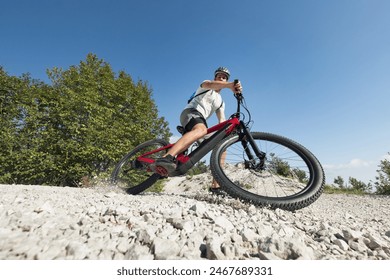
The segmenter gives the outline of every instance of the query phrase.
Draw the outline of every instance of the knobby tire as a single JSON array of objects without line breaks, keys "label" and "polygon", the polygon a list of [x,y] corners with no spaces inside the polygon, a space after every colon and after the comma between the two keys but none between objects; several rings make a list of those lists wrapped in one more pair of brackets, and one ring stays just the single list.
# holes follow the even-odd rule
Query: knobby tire
[{"label": "knobby tire", "polygon": [[[143,143],[139,145],[121,159],[115,167],[112,173],[111,178],[111,182],[116,186],[125,190],[129,194],[135,195],[140,193],[151,187],[154,183],[162,177],[155,173],[151,173],[147,165],[137,164],[134,163],[137,157],[143,154],[148,152],[165,146],[169,144],[167,141],[160,139],[155,139]],[[151,158],[155,158],[163,156],[166,152],[164,149],[160,152],[148,157]]]},{"label": "knobby tire", "polygon": [[301,145],[287,138],[273,134],[260,132],[250,132],[260,150],[266,153],[266,157],[265,164],[261,167],[257,158],[251,161],[247,156],[246,149],[250,149],[252,153],[254,153],[250,145],[242,145],[242,140],[238,134],[229,136],[220,142],[214,149],[211,156],[210,165],[212,174],[221,187],[234,198],[238,198],[256,205],[293,211],[307,206],[314,202],[323,192],[325,177],[322,166],[317,159],[311,152]]}]

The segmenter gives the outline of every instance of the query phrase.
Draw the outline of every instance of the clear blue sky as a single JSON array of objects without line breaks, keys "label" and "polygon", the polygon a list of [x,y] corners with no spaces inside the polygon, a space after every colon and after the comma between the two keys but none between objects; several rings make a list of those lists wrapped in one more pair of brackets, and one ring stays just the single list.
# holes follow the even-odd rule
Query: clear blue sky
[{"label": "clear blue sky", "polygon": [[[173,133],[179,121],[179,115],[188,97],[204,79],[212,79],[214,68],[224,65],[230,69],[233,77],[241,80],[255,123],[252,130],[273,132],[294,139],[310,149],[323,163],[329,183],[339,174],[347,181],[350,176],[366,182],[375,178],[378,164],[390,150],[390,15],[390,0],[242,0],[238,1],[130,0],[34,0],[3,1],[0,5],[0,64],[11,75],[19,76],[28,72],[34,78],[48,82],[46,70],[55,67],[67,68],[85,59],[88,53],[93,53],[110,64],[115,72],[123,70],[134,78],[148,81],[161,116],[166,117]],[[227,116],[234,111],[234,100],[228,89],[222,92],[227,105]],[[216,122],[214,117],[209,123]]]}]

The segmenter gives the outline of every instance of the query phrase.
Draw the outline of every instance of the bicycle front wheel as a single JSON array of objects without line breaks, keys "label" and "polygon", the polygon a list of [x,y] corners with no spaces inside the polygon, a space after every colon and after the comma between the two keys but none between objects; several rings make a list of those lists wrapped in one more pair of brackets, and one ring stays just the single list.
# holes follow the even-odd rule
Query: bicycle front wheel
[{"label": "bicycle front wheel", "polygon": [[307,206],[314,202],[323,192],[325,177],[322,166],[313,154],[301,145],[287,138],[273,134],[258,132],[250,132],[257,146],[266,156],[263,162],[257,158],[249,158],[248,154],[256,156],[249,143],[243,143],[244,140],[237,135],[233,135],[220,142],[212,152],[210,165],[213,176],[223,189],[233,197],[242,199],[256,205],[265,206],[273,208],[279,208],[293,211]]},{"label": "bicycle front wheel", "polygon": [[[147,165],[136,160],[138,157],[144,154],[163,147],[169,144],[167,141],[160,139],[151,140],[141,144],[122,158],[116,166],[111,176],[111,180],[114,185],[123,189],[129,194],[135,195],[144,191],[155,183],[161,176],[150,171]],[[168,150],[163,150],[148,156],[148,158],[158,158],[163,156]]]}]

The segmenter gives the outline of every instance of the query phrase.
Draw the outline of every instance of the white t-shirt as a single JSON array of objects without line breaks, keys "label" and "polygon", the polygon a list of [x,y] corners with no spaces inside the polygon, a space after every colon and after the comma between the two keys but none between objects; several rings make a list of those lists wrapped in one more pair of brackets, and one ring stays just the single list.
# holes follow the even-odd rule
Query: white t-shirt
[{"label": "white t-shirt", "polygon": [[223,110],[221,111],[223,115],[224,116],[225,105],[222,99],[221,94],[211,89],[205,93],[201,94],[203,92],[207,90],[207,88],[205,88],[199,87],[196,91],[194,96],[195,96],[191,101],[186,107],[185,109],[192,108],[196,109],[196,110],[202,114],[205,119],[207,119],[215,112],[219,110]]}]

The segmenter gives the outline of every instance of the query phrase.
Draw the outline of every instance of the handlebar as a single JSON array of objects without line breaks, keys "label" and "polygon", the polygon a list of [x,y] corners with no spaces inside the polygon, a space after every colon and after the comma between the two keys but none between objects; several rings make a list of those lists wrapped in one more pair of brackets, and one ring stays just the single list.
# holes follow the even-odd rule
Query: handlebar
[{"label": "handlebar", "polygon": [[[235,117],[240,119],[241,115],[241,106],[244,108],[248,115],[248,120],[247,120],[244,122],[244,119],[241,120],[239,120],[245,124],[243,125],[247,126],[247,128],[252,121],[251,114],[246,105],[246,103],[242,92],[237,92],[233,94],[237,101],[237,108],[236,113],[235,113],[230,117],[233,118]],[[240,80],[236,79],[234,80],[234,84],[237,84],[239,81]],[[245,114],[244,117],[245,118]]]},{"label": "handlebar", "polygon": [[[240,100],[241,98],[242,100],[242,92],[235,92],[234,95],[236,98]],[[238,82],[239,84],[239,80],[237,79],[234,80],[234,84],[235,86]]]}]

